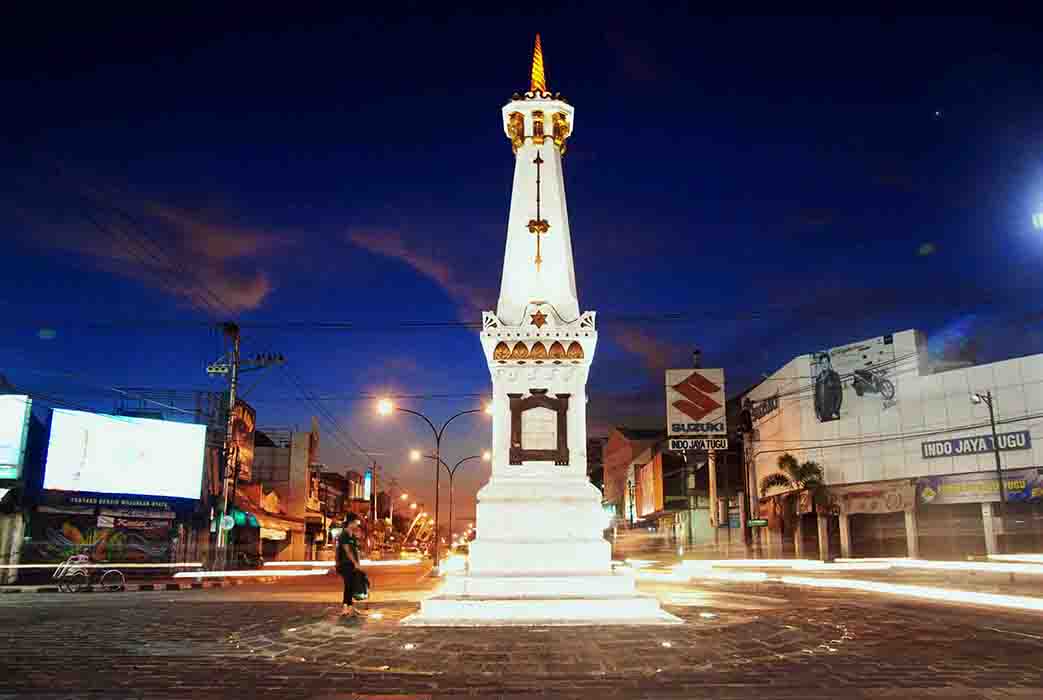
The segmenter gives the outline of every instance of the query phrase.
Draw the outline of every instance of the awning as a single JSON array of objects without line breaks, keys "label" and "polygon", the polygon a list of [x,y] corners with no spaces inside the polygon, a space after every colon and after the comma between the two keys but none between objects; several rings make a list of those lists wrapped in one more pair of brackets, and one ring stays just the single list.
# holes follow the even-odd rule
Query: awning
[{"label": "awning", "polygon": [[281,518],[267,514],[254,514],[255,517],[261,529],[277,530],[285,532],[305,532],[305,523],[294,521]]},{"label": "awning", "polygon": [[259,532],[260,538],[266,540],[281,541],[287,539],[288,533],[284,530],[261,527]]}]

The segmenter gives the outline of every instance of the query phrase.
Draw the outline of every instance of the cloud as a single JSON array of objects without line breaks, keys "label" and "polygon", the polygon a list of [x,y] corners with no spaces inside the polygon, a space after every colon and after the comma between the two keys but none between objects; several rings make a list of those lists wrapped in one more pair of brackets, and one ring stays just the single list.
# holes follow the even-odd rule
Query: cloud
[{"label": "cloud", "polygon": [[639,357],[647,369],[658,375],[678,361],[684,356],[686,348],[680,345],[656,336],[636,326],[623,324],[614,324],[610,327],[612,337],[625,351]]},{"label": "cloud", "polygon": [[257,267],[256,259],[284,244],[286,240],[272,233],[232,225],[191,211],[152,201],[133,204],[115,203],[111,196],[92,191],[88,195],[97,203],[86,222],[79,217],[47,226],[46,245],[88,256],[100,268],[160,290],[214,314],[231,314],[259,307],[274,288],[268,274]]},{"label": "cloud", "polygon": [[461,314],[468,314],[468,320],[473,320],[474,312],[492,308],[495,302],[494,291],[461,281],[455,270],[446,263],[420,252],[396,233],[359,231],[349,234],[349,241],[370,252],[403,262],[441,287],[451,299],[465,307]]}]

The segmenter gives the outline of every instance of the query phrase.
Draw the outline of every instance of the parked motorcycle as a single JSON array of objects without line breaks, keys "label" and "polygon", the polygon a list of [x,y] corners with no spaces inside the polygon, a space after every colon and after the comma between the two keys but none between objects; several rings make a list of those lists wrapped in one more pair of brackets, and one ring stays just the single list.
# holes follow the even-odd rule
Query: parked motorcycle
[{"label": "parked motorcycle", "polygon": [[893,383],[886,378],[868,369],[860,369],[853,372],[853,387],[856,394],[860,397],[867,393],[879,393],[884,400],[892,400],[895,395],[895,389]]}]

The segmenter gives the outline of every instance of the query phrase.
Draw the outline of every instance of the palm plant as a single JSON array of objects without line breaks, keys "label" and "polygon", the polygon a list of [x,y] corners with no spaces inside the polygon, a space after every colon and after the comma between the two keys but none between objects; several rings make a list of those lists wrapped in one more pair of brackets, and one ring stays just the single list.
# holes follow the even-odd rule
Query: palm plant
[{"label": "palm plant", "polygon": [[827,498],[824,481],[824,470],[817,462],[811,461],[800,462],[787,452],[778,458],[778,467],[779,471],[765,476],[760,483],[761,492],[766,494],[769,489],[780,488],[791,490],[809,490],[816,504],[825,505]]}]

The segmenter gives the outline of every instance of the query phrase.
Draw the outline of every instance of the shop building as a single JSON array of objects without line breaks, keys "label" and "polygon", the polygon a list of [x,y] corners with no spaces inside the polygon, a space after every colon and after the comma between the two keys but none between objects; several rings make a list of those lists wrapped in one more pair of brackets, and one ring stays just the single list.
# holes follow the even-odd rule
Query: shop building
[{"label": "shop building", "polygon": [[[779,455],[790,454],[800,462],[814,461],[822,467],[827,488],[823,505],[794,490],[758,491],[760,515],[770,521],[762,540],[781,552],[807,556],[919,556],[954,558],[1006,551],[1040,551],[1043,540],[1043,442],[1038,421],[1043,415],[1043,354],[960,368],[932,363],[924,334],[909,330],[797,356],[747,394],[751,447],[747,463],[751,482],[759,486],[763,477],[778,471]],[[998,477],[989,404],[994,416],[1003,479]]]},{"label": "shop building", "polygon": [[[323,531],[321,512],[313,508],[309,514],[308,504],[317,505],[318,492],[314,477],[316,470],[320,438],[318,429],[314,422],[310,431],[295,431],[283,429],[261,429],[257,431],[253,467],[253,483],[261,488],[260,497],[271,499],[266,494],[274,493],[278,500],[278,512],[262,509],[263,513],[252,513],[259,521],[264,517],[270,525],[259,531],[260,552],[266,559],[287,560],[303,560],[314,547],[314,538]],[[259,494],[252,490],[251,496]]]},{"label": "shop building", "polygon": [[739,514],[739,503],[744,489],[741,447],[733,445],[728,450],[715,453],[701,452],[676,453],[668,451],[667,430],[646,430],[618,427],[610,433],[604,449],[605,507],[614,511],[613,531],[616,548],[621,555],[646,550],[689,551],[693,549],[717,550],[723,546],[744,544]]}]

